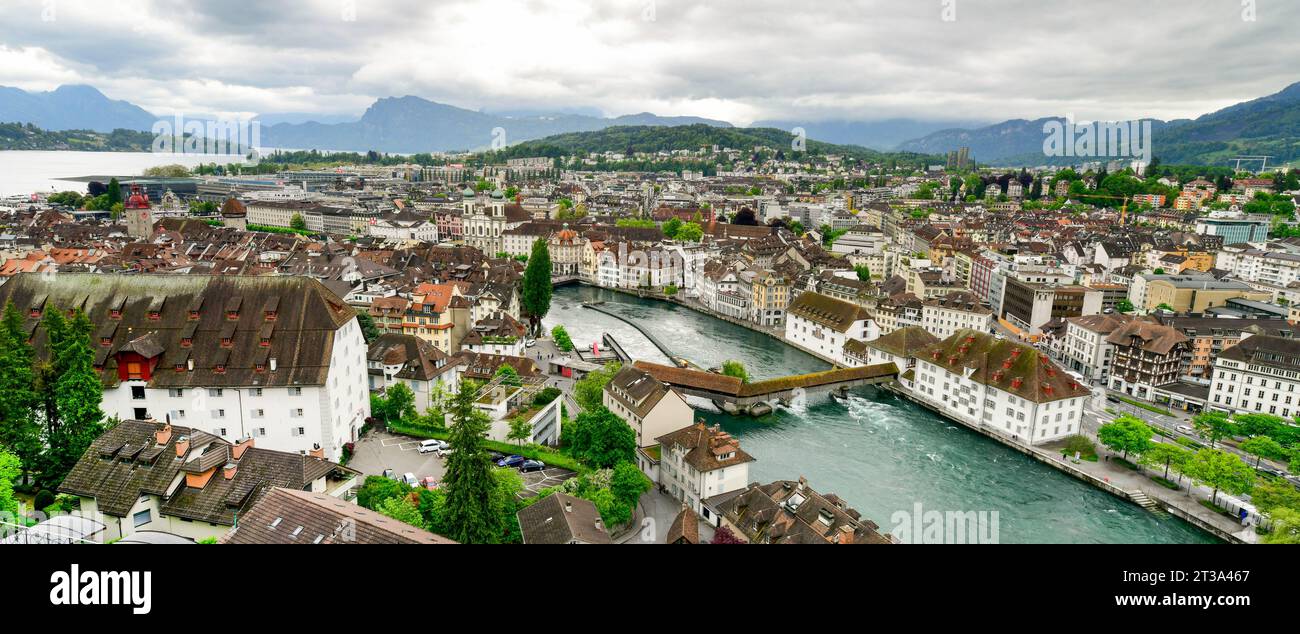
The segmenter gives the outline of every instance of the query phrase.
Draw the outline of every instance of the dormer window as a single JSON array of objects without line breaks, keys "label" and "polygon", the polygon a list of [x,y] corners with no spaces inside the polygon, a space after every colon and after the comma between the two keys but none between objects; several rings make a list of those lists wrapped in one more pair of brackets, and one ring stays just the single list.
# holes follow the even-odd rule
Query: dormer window
[{"label": "dormer window", "polygon": [[191,337],[182,338],[180,343],[183,348],[189,348],[193,346],[193,341]]},{"label": "dormer window", "polygon": [[109,347],[112,343],[112,337],[102,337],[100,340],[100,345],[104,347]]},{"label": "dormer window", "polygon": [[188,314],[188,319],[192,321],[197,321],[199,318],[199,312],[196,310],[190,310]]},{"label": "dormer window", "polygon": [[226,371],[226,363],[219,363],[214,366],[214,372],[218,374],[224,374]]},{"label": "dormer window", "polygon": [[148,319],[151,321],[158,321],[161,319],[161,315],[159,311],[151,310],[148,314]]},{"label": "dormer window", "polygon": [[220,345],[224,348],[233,348],[233,337],[222,337]]},{"label": "dormer window", "polygon": [[265,363],[261,362],[257,362],[254,367],[255,372],[260,373],[264,373],[266,369]]}]

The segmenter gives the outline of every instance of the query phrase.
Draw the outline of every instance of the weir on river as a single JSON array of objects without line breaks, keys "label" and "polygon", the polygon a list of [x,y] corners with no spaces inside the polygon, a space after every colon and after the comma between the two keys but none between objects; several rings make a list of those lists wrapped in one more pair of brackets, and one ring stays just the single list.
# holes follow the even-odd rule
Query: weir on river
[{"label": "weir on river", "polygon": [[[796,401],[762,418],[734,417],[716,411],[696,410],[709,424],[716,423],[740,440],[742,447],[757,459],[750,467],[750,480],[762,482],[806,476],[818,492],[835,492],[887,531],[918,512],[997,512],[1000,542],[1123,543],[1176,543],[1217,541],[1211,536],[1176,518],[1162,518],[1071,478],[913,404],[872,387],[854,388],[843,401]],[[589,345],[608,331],[636,359],[667,365],[674,363],[639,331],[646,330],[676,353],[702,367],[717,367],[727,360],[741,361],[755,381],[829,370],[829,364],[769,337],[679,306],[583,286],[556,289],[546,328],[563,323],[576,346]],[[581,308],[582,301],[600,301],[620,318]]]}]

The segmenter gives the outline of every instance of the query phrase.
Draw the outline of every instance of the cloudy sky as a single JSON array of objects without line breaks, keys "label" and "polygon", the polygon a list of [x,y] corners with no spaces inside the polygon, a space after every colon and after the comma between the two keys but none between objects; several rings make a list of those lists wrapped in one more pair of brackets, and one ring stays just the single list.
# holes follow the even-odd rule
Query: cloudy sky
[{"label": "cloudy sky", "polygon": [[4,0],[0,8],[0,85],[45,91],[66,83],[86,83],[159,114],[177,112],[227,115],[286,112],[359,114],[378,97],[412,95],[472,109],[584,111],[615,115],[639,112],[714,117],[740,124],[771,118],[876,120],[893,117],[994,120],[1071,115],[1080,120],[1190,117],[1273,92],[1300,80],[1300,2],[1290,0],[676,0]]}]

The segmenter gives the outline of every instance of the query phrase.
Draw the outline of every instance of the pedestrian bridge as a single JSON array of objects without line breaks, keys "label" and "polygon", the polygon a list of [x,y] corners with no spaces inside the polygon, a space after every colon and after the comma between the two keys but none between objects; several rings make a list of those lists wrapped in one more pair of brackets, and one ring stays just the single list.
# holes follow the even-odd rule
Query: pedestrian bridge
[{"label": "pedestrian bridge", "polygon": [[814,396],[844,391],[850,388],[896,381],[900,370],[892,363],[831,370],[746,383],[734,377],[694,369],[674,367],[637,360],[634,366],[686,395],[708,399],[718,403],[728,403],[739,408],[774,401],[789,401],[798,396]]}]

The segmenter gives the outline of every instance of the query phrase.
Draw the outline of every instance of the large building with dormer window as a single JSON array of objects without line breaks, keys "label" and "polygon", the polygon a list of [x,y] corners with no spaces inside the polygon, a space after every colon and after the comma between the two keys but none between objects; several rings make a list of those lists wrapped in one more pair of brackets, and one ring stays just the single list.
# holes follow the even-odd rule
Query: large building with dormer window
[{"label": "large building with dormer window", "polygon": [[1040,444],[1078,434],[1087,398],[1092,393],[1034,347],[1017,343],[975,330],[961,330],[944,340],[917,352],[913,394],[949,417],[1024,444]]},{"label": "large building with dormer window", "polygon": [[253,437],[260,447],[282,451],[319,451],[326,459],[339,459],[345,443],[354,442],[370,412],[365,342],[354,309],[318,281],[310,278],[179,275],[106,275],[63,273],[50,276],[20,273],[0,288],[0,305],[11,301],[24,315],[38,357],[48,357],[48,339],[40,321],[45,311],[84,311],[93,325],[90,342],[104,386],[102,409],[105,415],[127,420],[167,420],[215,435],[230,442]]}]

